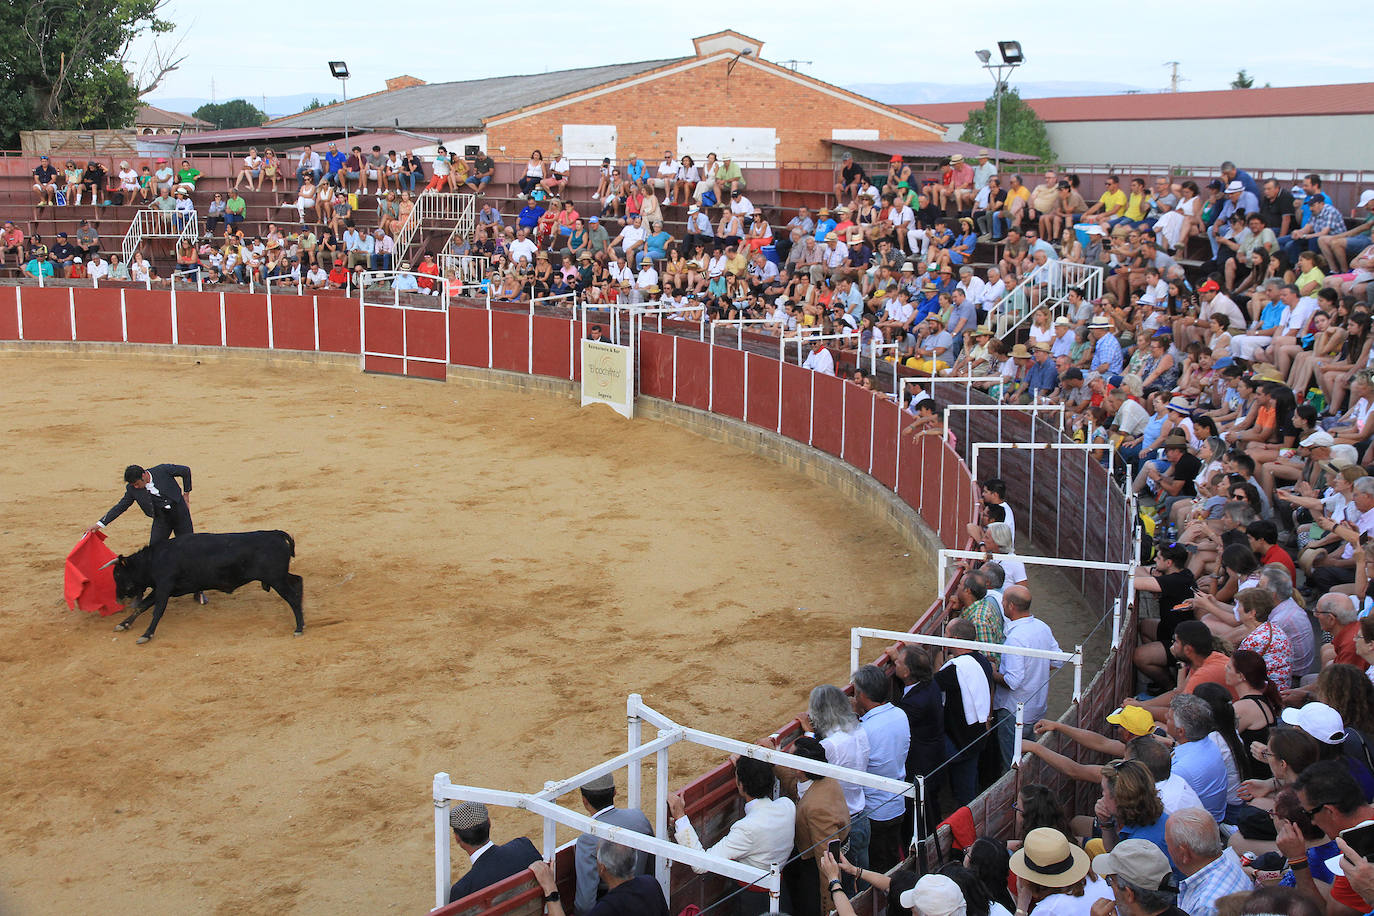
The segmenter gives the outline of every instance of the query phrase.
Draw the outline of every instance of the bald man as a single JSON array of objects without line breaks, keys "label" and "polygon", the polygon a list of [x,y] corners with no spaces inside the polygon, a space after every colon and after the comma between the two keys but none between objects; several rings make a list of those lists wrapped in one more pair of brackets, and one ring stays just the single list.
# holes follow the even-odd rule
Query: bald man
[{"label": "bald man", "polygon": [[[1024,736],[1033,737],[1033,725],[1047,714],[1048,683],[1052,671],[1062,666],[1062,662],[1004,652],[995,671],[994,721],[1005,764],[1011,765],[1017,704],[1024,704],[1023,717]],[[1031,614],[1031,594],[1028,588],[1013,584],[1005,589],[1003,597],[1003,612],[1007,619],[1004,645],[1053,651],[1061,651],[1049,625]]]}]

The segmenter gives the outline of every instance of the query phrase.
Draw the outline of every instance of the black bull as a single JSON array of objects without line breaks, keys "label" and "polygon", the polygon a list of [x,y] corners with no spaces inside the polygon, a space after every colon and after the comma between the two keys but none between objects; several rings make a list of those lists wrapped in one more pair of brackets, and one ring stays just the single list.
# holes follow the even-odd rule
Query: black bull
[{"label": "black bull", "polygon": [[148,630],[137,640],[142,645],[153,637],[170,597],[212,590],[231,592],[250,582],[259,581],[264,591],[275,590],[290,606],[296,621],[295,636],[303,633],[303,579],[289,571],[295,541],[283,530],[220,534],[193,534],[168,540],[146,547],[129,556],[119,556],[112,563],[117,598],[124,602],[139,600],[132,614],[115,627],[116,631],[125,631],[146,608],[155,607]]}]

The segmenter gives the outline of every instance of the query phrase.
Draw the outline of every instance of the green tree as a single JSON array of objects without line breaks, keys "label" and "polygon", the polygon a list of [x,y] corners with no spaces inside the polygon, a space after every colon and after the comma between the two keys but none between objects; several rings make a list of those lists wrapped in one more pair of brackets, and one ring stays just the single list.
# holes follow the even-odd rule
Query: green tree
[{"label": "green tree", "polygon": [[302,110],[302,112],[311,111],[325,107],[325,104],[321,102],[318,97],[313,97],[310,103],[305,106]]},{"label": "green tree", "polygon": [[1247,74],[1247,70],[1243,68],[1238,71],[1235,79],[1231,81],[1230,88],[1235,89],[1246,89],[1254,87],[1254,78]]},{"label": "green tree", "polygon": [[260,126],[268,117],[265,113],[243,99],[235,99],[222,103],[209,103],[201,106],[192,113],[194,117],[213,123],[220,129],[229,129]]},{"label": "green tree", "polygon": [[[1018,89],[1010,88],[1003,91],[1001,98],[1001,131],[1000,150],[1034,155],[1041,162],[1053,161],[1054,155],[1044,124],[1034,110],[1019,95]],[[997,145],[997,101],[995,95],[988,98],[981,109],[971,110],[963,126],[960,141],[992,148]]]},{"label": "green tree", "polygon": [[171,33],[174,25],[159,16],[165,0],[90,0],[79,4],[61,0],[28,0],[0,4],[0,143],[9,149],[19,146],[19,131],[38,129],[95,129],[133,126],[141,95],[153,90],[182,61],[172,52],[163,55],[155,48],[137,74],[129,57],[130,44],[142,35]]}]

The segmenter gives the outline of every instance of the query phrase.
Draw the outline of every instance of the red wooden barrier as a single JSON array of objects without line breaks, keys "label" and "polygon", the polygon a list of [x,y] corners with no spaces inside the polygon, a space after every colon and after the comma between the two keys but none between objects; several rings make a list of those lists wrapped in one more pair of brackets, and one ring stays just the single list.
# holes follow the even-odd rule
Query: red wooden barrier
[{"label": "red wooden barrier", "polygon": [[71,294],[68,288],[48,288],[44,289],[25,289],[22,297],[23,335],[25,340],[72,340],[71,311]]},{"label": "red wooden barrier", "polygon": [[[223,346],[221,312],[221,294],[217,292],[199,292],[191,290],[178,292],[176,299],[177,307],[177,331],[179,344],[193,346]],[[242,345],[231,340],[230,345]]]},{"label": "red wooden barrier", "polygon": [[778,427],[779,384],[779,364],[777,360],[749,352],[747,356],[749,387],[746,397],[747,412],[746,419],[750,422],[764,428],[776,431]]},{"label": "red wooden barrier", "polygon": [[527,372],[529,359],[528,342],[528,315],[501,311],[492,311],[490,315],[492,324],[492,346],[493,368],[522,372]]},{"label": "red wooden barrier", "polygon": [[11,295],[10,291],[5,291],[0,297],[0,340],[19,340],[19,325],[20,301],[19,296],[22,292],[22,288],[16,287]]},{"label": "red wooden barrier", "polygon": [[309,351],[315,349],[315,300],[313,296],[278,296],[273,298],[271,318],[272,322],[273,344],[275,349]]},{"label": "red wooden barrier", "polygon": [[781,387],[781,434],[803,443],[809,442],[811,430],[811,401],[812,371],[794,365],[784,364],[782,368]]},{"label": "red wooden barrier", "polygon": [[845,385],[843,398],[844,428],[843,458],[859,470],[867,471],[869,466],[871,426],[875,395],[855,385]]},{"label": "red wooden barrier", "polygon": [[360,354],[360,310],[356,301],[338,296],[316,296],[316,306],[318,313],[319,349],[325,352]]},{"label": "red wooden barrier", "polygon": [[576,336],[577,324],[563,319],[546,316],[534,316],[534,374],[562,378],[569,378],[573,350],[577,344]]},{"label": "red wooden barrier", "polygon": [[172,344],[172,321],[170,295],[166,292],[131,289],[125,291],[125,301],[127,340],[132,343]]},{"label": "red wooden barrier", "polygon": [[854,386],[837,377],[815,374],[812,425],[812,445],[839,458],[843,450],[844,388]]},{"label": "red wooden barrier", "polygon": [[226,293],[224,297],[225,313],[225,334],[228,347],[265,348],[269,347],[267,297],[240,293]]},{"label": "red wooden barrier", "polygon": [[364,371],[398,374],[405,374],[404,315],[402,310],[390,307],[368,305],[363,308],[364,345],[366,349],[363,360]]},{"label": "red wooden barrier", "polygon": [[91,289],[80,293],[75,298],[76,336],[78,340],[88,341],[121,342],[123,338],[123,325],[121,307],[121,292],[116,289]]},{"label": "red wooden barrier", "polygon": [[677,343],[676,374],[677,402],[698,409],[707,410],[710,400],[709,386],[710,382],[709,357],[710,344],[685,338],[679,338]]},{"label": "red wooden barrier", "polygon": [[405,352],[407,357],[404,371],[407,376],[443,381],[447,376],[446,331],[446,317],[444,311],[424,309],[402,309],[406,331]]},{"label": "red wooden barrier", "polygon": [[646,331],[641,334],[639,344],[640,349],[639,356],[641,365],[640,382],[640,392],[647,396],[671,400],[673,395],[673,355],[675,343],[679,338],[669,335]]},{"label": "red wooden barrier", "polygon": [[874,414],[874,433],[873,476],[880,482],[891,489],[895,484],[896,452],[896,437],[899,431],[900,410],[897,405],[884,399],[877,404]]},{"label": "red wooden barrier", "polygon": [[745,404],[745,352],[717,346],[712,357],[712,376],[714,396],[712,412],[743,420]]},{"label": "red wooden barrier", "polygon": [[484,367],[488,366],[488,343],[487,328],[488,314],[485,309],[463,308],[449,308],[450,362],[456,365]]}]

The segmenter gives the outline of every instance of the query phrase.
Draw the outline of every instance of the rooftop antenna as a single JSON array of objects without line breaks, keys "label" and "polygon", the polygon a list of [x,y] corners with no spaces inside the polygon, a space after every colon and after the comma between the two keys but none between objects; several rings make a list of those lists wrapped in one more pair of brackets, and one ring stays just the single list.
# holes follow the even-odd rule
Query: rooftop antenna
[{"label": "rooftop antenna", "polygon": [[1180,83],[1189,79],[1179,75],[1180,62],[1175,60],[1166,62],[1162,65],[1171,69],[1169,93],[1178,93]]},{"label": "rooftop antenna", "polygon": [[786,67],[794,72],[798,71],[800,65],[812,65],[814,61],[808,60],[787,59],[787,60],[776,61],[778,64]]}]

